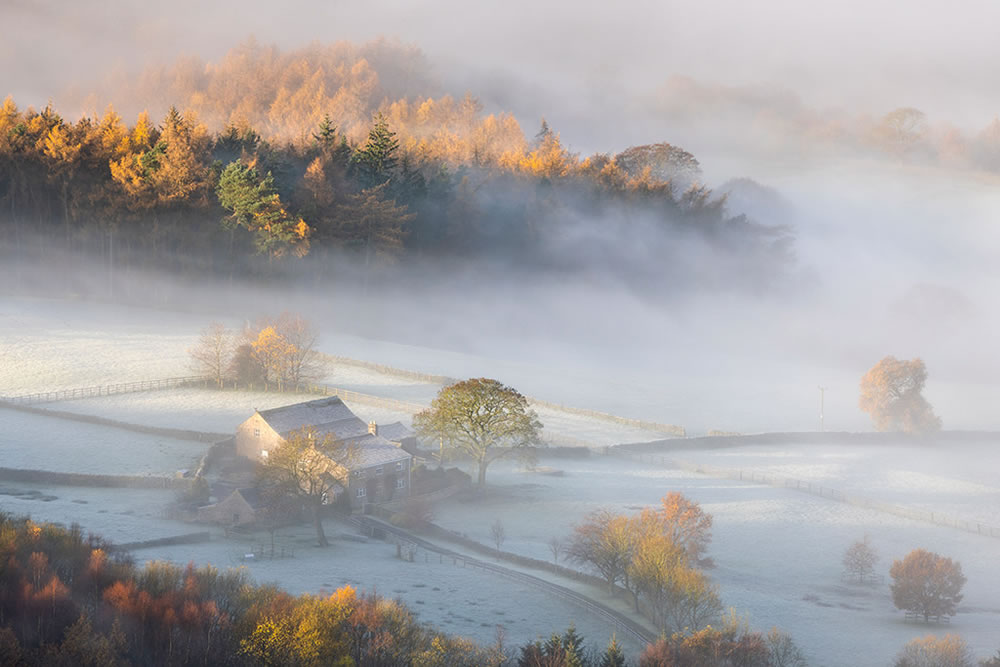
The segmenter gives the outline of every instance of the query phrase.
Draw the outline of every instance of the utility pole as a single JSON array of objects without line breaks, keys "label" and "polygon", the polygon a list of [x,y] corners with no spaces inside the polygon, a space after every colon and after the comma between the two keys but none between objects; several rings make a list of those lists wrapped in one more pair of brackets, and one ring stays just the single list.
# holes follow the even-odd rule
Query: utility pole
[{"label": "utility pole", "polygon": [[828,388],[821,386],[818,387],[820,394],[820,414],[819,414],[821,426],[821,431],[825,432],[824,402],[825,396],[825,390]]}]

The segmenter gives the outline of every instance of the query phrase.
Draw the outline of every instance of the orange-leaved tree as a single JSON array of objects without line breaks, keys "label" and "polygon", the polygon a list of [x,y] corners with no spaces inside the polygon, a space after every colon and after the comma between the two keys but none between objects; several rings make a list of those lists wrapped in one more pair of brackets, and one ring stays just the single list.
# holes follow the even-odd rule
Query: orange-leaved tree
[{"label": "orange-leaved tree", "polygon": [[896,560],[889,571],[893,581],[890,587],[894,604],[898,608],[922,616],[926,621],[931,617],[954,616],[958,603],[963,599],[961,591],[966,581],[959,562],[922,549],[914,549],[902,561]]},{"label": "orange-leaved tree", "polygon": [[925,364],[921,359],[899,360],[892,356],[887,356],[870,369],[861,380],[859,406],[861,410],[870,414],[874,425],[878,431],[899,430],[908,433],[924,433],[938,431],[941,427],[940,418],[935,415],[932,408],[922,394],[927,375]]}]

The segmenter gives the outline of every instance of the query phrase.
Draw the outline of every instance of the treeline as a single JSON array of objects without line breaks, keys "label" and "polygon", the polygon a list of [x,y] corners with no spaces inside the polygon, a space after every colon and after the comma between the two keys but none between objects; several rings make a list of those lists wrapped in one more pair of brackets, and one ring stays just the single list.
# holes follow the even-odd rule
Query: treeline
[{"label": "treeline", "polygon": [[[356,257],[366,275],[401,258],[500,258],[528,266],[562,269],[602,261],[619,268],[641,266],[656,288],[679,282],[691,242],[712,252],[710,269],[698,258],[699,278],[738,285],[768,283],[788,267],[790,239],[786,230],[727,215],[723,199],[701,185],[699,163],[690,153],[665,143],[634,147],[617,155],[598,154],[583,158],[569,151],[546,123],[530,140],[510,114],[485,114],[475,98],[376,97],[394,90],[378,87],[379,71],[357,51],[338,45],[305,49],[286,55],[251,44],[239,48],[216,66],[201,66],[153,88],[170,91],[186,111],[171,107],[160,120],[143,113],[129,126],[115,110],[69,122],[53,108],[21,110],[10,97],[0,107],[0,222],[12,257],[58,248],[99,253],[111,267],[153,266],[175,271],[196,270],[232,275],[274,272],[305,257],[314,257],[318,280],[326,277],[343,255]],[[377,64],[400,81],[400,63],[409,53],[384,47]],[[199,110],[222,125],[214,129],[200,120]]]},{"label": "treeline", "polygon": [[[418,666],[619,667],[629,664],[620,646],[614,639],[603,649],[587,644],[575,629],[518,647],[505,647],[502,630],[489,647],[446,635],[418,622],[403,604],[343,587],[328,595],[291,596],[275,587],[253,585],[245,571],[154,563],[138,568],[130,557],[96,535],[85,535],[77,525],[67,528],[0,513],[0,664],[12,667],[36,665],[300,665]],[[730,619],[715,630],[663,639],[647,648],[639,663],[644,666],[695,664],[673,661],[675,656],[699,656],[703,665],[788,665],[796,662],[774,662],[785,651],[795,649],[785,635],[761,635]],[[733,656],[749,656],[758,662],[732,662]]]}]

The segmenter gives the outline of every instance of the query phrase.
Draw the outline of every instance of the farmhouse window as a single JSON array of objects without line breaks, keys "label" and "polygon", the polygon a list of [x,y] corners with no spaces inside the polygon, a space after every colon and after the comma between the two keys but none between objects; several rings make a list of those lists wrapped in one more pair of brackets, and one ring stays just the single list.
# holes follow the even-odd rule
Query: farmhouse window
[{"label": "farmhouse window", "polygon": [[357,496],[358,498],[362,498],[366,496],[366,488],[364,487],[359,487],[357,490]]},{"label": "farmhouse window", "polygon": [[401,489],[405,488],[406,484],[406,482],[405,478],[397,478],[396,483],[396,487],[397,489]]},{"label": "farmhouse window", "polygon": [[383,468],[384,467],[380,466],[376,468],[375,474],[378,475],[382,475],[383,473]]},{"label": "farmhouse window", "polygon": [[239,513],[234,513],[233,516],[233,522],[234,524],[239,522]]},{"label": "farmhouse window", "polygon": [[396,470],[399,471],[403,470],[403,463],[402,461],[398,461],[396,464]]},{"label": "farmhouse window", "polygon": [[254,431],[254,437],[260,438],[260,430],[259,428],[255,428]]}]

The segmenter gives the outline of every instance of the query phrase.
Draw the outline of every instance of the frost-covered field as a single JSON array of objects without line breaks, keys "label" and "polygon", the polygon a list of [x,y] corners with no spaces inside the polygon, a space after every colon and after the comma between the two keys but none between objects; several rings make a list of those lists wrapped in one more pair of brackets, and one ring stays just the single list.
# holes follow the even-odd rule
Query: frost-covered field
[{"label": "frost-covered field", "polygon": [[921,446],[860,444],[824,445],[807,444],[741,447],[684,451],[667,457],[725,468],[773,474],[812,482],[861,497],[942,514],[972,522],[982,522],[1000,528],[1000,486],[995,472],[1000,468],[1000,442],[952,442],[937,444],[930,442]]},{"label": "frost-covered field", "polygon": [[[238,425],[252,415],[255,409],[263,410],[303,401],[312,400],[321,396],[193,388],[170,389],[97,397],[47,404],[44,407],[152,426],[220,433],[233,433]],[[399,421],[409,424],[412,415],[382,408],[366,403],[347,401],[350,408],[363,420],[384,423]]]},{"label": "frost-covered field", "polygon": [[[500,518],[506,527],[505,549],[538,558],[551,558],[547,542],[551,535],[565,536],[587,512],[602,507],[628,513],[656,503],[668,491],[677,490],[697,501],[715,518],[710,554],[717,566],[709,573],[720,586],[723,603],[749,615],[750,623],[763,629],[776,626],[790,632],[816,665],[886,665],[910,638],[948,631],[962,634],[981,658],[997,651],[1000,616],[1000,580],[995,573],[1000,541],[947,528],[912,521],[788,490],[718,479],[603,457],[583,461],[543,460],[541,464],[564,471],[563,476],[521,471],[512,464],[496,465],[489,474],[489,481],[499,489],[482,502],[444,505],[437,512],[437,523],[488,544],[491,520]],[[903,623],[902,615],[891,603],[887,583],[870,588],[841,582],[841,557],[849,544],[867,534],[882,557],[876,569],[888,580],[888,566],[917,546],[959,559],[969,580],[960,614],[945,628]]]},{"label": "frost-covered field", "polygon": [[[138,308],[31,299],[5,299],[0,301],[0,396],[188,375],[192,373],[188,352],[207,320],[192,314],[170,314]],[[155,426],[229,433],[256,408],[264,409],[311,398],[258,392],[175,389],[68,401],[51,405],[59,409]],[[418,381],[348,363],[332,363],[322,381],[338,388],[427,406],[441,386]],[[538,412],[549,433],[597,446],[658,439],[662,434],[540,407]],[[401,421],[408,424],[412,416],[358,401],[350,405],[362,419],[384,422]],[[322,332],[318,346],[328,354],[343,354],[345,350],[337,346],[345,339],[334,332]],[[427,350],[413,348],[412,367],[423,370]],[[470,365],[468,375],[479,376],[489,373],[483,366]],[[543,399],[559,400],[559,396],[541,395]]]},{"label": "frost-covered field", "polygon": [[[564,470],[564,477],[518,471],[512,464],[495,465],[488,474],[495,491],[483,502],[442,504],[436,511],[439,523],[489,543],[489,522],[498,517],[506,524],[506,550],[549,559],[548,537],[568,534],[574,521],[598,506],[630,512],[654,503],[668,490],[679,490],[701,503],[715,518],[712,575],[720,585],[724,603],[749,614],[751,623],[766,629],[774,624],[790,632],[817,665],[885,665],[910,638],[947,630],[963,635],[981,658],[1000,648],[1000,580],[995,571],[1000,541],[913,521],[792,491],[642,465],[596,455],[587,460],[543,460],[541,464]],[[0,395],[190,374],[187,350],[207,322],[204,316],[101,305],[5,298],[0,301]],[[491,641],[498,617],[515,644],[565,627],[572,618],[587,637],[603,644],[607,628],[576,609],[499,579],[434,562],[402,563],[391,546],[338,541],[330,551],[311,548],[307,526],[282,538],[296,547],[296,559],[249,564],[255,578],[276,581],[293,592],[312,592],[349,583],[401,598],[427,621],[482,642]],[[788,445],[676,452],[669,457],[721,467],[751,469],[807,480],[857,495],[922,509],[934,507],[957,517],[1000,524],[1000,487],[993,478],[1000,463],[1000,448],[986,443],[931,448]],[[540,357],[537,364],[460,354],[324,332],[319,345],[324,352],[458,377],[490,375],[540,398],[642,418],[740,428],[743,416],[718,411],[717,383],[656,375],[656,368],[575,371]],[[0,448],[7,466],[112,474],[166,474],[193,465],[205,446],[35,415],[1,411]],[[868,533],[882,557],[878,571],[886,576],[892,560],[919,546],[959,559],[969,580],[961,612],[946,629],[904,624],[890,601],[886,584],[870,589],[840,582],[841,556],[850,543]],[[198,528],[159,518],[172,493],[118,489],[45,488],[0,484],[0,509],[67,523],[73,521],[120,542],[187,533]],[[148,425],[229,433],[253,411],[302,400],[297,396],[199,389],[175,389],[64,402],[50,407]],[[440,387],[347,364],[335,365],[325,382],[355,391],[417,403],[428,403]],[[540,415],[549,432],[601,445],[654,439],[658,434],[541,408]],[[236,564],[245,545],[221,539],[207,544],[142,550],[137,557],[225,565]],[[409,422],[410,415],[359,403],[350,405],[363,420]],[[747,420],[761,405],[750,385],[735,388]],[[781,390],[790,395],[801,390],[788,384]]]},{"label": "frost-covered field", "polygon": [[[337,537],[344,532],[355,533],[354,527],[330,520],[325,527],[333,545],[325,550],[315,547],[315,533],[310,525],[278,531],[275,544],[294,551],[294,558],[243,562],[242,555],[261,543],[269,544],[269,535],[263,531],[254,540],[225,539],[218,530],[208,543],[147,548],[134,551],[136,561],[167,560],[183,566],[190,562],[221,567],[245,567],[258,583],[276,583],[293,594],[307,593],[316,594],[349,584],[360,590],[402,600],[421,619],[448,633],[468,637],[485,644],[494,642],[497,624],[504,627],[508,647],[564,630],[573,622],[586,639],[604,647],[613,630],[601,619],[528,586],[471,568],[456,567],[452,561],[419,551],[413,564],[396,558],[394,545],[375,540],[363,544]],[[182,534],[207,528],[162,518],[162,508],[172,499],[172,492],[123,489],[92,489],[52,486],[39,491],[29,485],[0,483],[0,508],[15,514],[31,514],[35,520],[74,523],[119,543],[146,540]],[[632,652],[641,649],[623,637],[618,637]]]},{"label": "frost-covered field", "polygon": [[179,470],[196,468],[199,458],[207,451],[207,444],[127,431],[110,427],[60,419],[7,409],[0,408],[0,449],[3,467],[35,469],[91,474],[171,476]]}]

